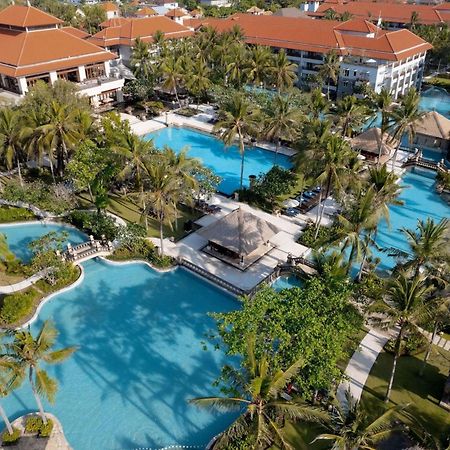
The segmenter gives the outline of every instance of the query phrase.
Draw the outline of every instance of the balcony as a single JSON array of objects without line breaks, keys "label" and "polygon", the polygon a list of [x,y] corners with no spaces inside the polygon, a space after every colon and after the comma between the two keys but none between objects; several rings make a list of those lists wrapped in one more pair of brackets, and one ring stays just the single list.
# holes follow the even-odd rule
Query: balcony
[{"label": "balcony", "polygon": [[115,77],[98,77],[100,78],[86,80],[77,84],[81,95],[84,95],[90,97],[96,96],[108,91],[114,91],[118,90],[122,88],[124,84],[124,79]]}]

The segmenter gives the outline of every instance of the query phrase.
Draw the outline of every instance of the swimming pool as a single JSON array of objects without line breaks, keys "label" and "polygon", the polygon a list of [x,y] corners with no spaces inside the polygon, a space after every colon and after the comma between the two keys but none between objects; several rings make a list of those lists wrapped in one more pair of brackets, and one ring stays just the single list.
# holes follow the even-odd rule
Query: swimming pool
[{"label": "swimming pool", "polygon": [[444,89],[436,87],[432,87],[427,89],[421,93],[420,108],[425,111],[436,111],[446,117],[450,119],[450,94]]},{"label": "swimming pool", "polygon": [[[450,217],[450,208],[435,191],[435,173],[424,169],[416,168],[405,173],[401,180],[401,184],[404,188],[401,192],[399,199],[404,201],[404,206],[392,206],[389,208],[391,225],[390,229],[384,219],[380,223],[376,241],[378,245],[384,248],[394,247],[403,250],[408,250],[406,238],[398,230],[403,227],[415,229],[417,224],[418,219],[424,220],[428,217],[438,221],[445,217]],[[374,250],[374,253],[381,258],[380,270],[387,270],[392,268],[395,264],[394,259],[385,253],[380,253]]]},{"label": "swimming pool", "polygon": [[[49,372],[57,377],[60,386],[55,405],[44,405],[61,420],[70,445],[76,450],[155,448],[177,445],[205,447],[209,440],[231,423],[233,416],[207,412],[187,403],[188,398],[218,394],[211,384],[217,377],[226,359],[222,352],[202,348],[205,335],[214,327],[214,322],[206,313],[213,311],[230,311],[239,305],[231,296],[183,269],[160,273],[141,263],[114,265],[101,260],[91,260],[84,263],[85,278],[77,288],[60,294],[42,308],[38,321],[31,327],[35,333],[44,319],[53,319],[60,333],[57,346],[78,345],[79,349],[72,357],[60,366],[48,366]],[[15,417],[37,409],[30,390],[26,384],[1,402],[10,417]],[[14,227],[0,227],[0,231],[8,235],[11,241],[14,235]]]},{"label": "swimming pool", "polygon": [[287,275],[282,275],[273,282],[272,287],[274,290],[278,292],[284,289],[290,289],[296,287],[301,287],[304,285],[303,281],[293,274],[285,274]]},{"label": "swimming pool", "polygon": [[[239,188],[240,182],[241,157],[237,146],[226,147],[221,140],[211,135],[188,128],[167,127],[158,131],[147,134],[145,139],[153,139],[156,147],[160,149],[167,145],[177,152],[187,147],[189,156],[200,159],[204,164],[223,179],[218,188],[220,192],[230,195]],[[275,153],[258,147],[246,147],[244,169],[244,186],[249,186],[249,176],[268,172],[275,163]],[[276,160],[277,164],[285,169],[293,167],[289,157],[278,153]]]}]

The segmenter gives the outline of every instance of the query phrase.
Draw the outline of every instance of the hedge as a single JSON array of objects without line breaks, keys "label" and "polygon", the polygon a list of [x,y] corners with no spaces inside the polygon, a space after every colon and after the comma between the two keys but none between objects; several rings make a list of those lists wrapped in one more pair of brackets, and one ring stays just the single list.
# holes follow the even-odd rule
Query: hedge
[{"label": "hedge", "polygon": [[5,223],[23,221],[33,220],[35,217],[33,213],[27,209],[7,206],[2,206],[0,209],[0,223]]},{"label": "hedge", "polygon": [[32,287],[24,291],[6,295],[3,299],[2,305],[0,311],[0,321],[6,324],[13,324],[29,315],[33,309],[35,301],[40,298],[40,293]]}]

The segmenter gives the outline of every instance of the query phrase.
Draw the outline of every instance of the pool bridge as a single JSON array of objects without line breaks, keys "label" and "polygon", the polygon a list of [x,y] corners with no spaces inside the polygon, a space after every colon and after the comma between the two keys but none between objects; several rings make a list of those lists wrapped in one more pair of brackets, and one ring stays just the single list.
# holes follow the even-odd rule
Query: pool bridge
[{"label": "pool bridge", "polygon": [[420,156],[415,155],[408,158],[403,165],[404,168],[415,166],[420,167],[439,172],[449,173],[450,171],[446,166],[443,160],[439,162],[436,162],[429,159],[424,158]]},{"label": "pool bridge", "polygon": [[106,256],[112,253],[113,249],[113,244],[105,239],[103,235],[101,240],[95,240],[91,235],[89,241],[73,246],[69,243],[67,246],[67,250],[60,254],[65,261],[69,261],[77,264],[99,256]]}]

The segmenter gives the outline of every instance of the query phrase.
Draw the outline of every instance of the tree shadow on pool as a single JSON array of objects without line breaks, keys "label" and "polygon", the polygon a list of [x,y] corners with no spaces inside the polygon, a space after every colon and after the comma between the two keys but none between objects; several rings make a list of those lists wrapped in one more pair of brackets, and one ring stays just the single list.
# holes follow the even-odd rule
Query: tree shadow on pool
[{"label": "tree shadow on pool", "polygon": [[[216,379],[225,360],[224,356],[218,352],[202,350],[201,342],[214,324],[211,319],[204,319],[208,311],[231,309],[238,304],[226,298],[216,304],[217,292],[210,286],[182,271],[143,278],[139,285],[111,289],[112,280],[101,279],[98,285],[91,282],[81,286],[71,300],[71,331],[67,330],[64,323],[62,311],[66,306],[62,301],[54,311],[54,318],[61,333],[59,342],[62,346],[80,343],[80,349],[73,357],[79,367],[102,392],[100,400],[105,401],[114,393],[120,397],[123,408],[145,417],[145,423],[139,424],[140,436],[146,434],[147,438],[137,438],[138,444],[129,436],[116,436],[123,447],[174,445],[205,445],[207,440],[232,421],[232,416],[218,416],[197,412],[195,407],[187,404],[189,398],[217,393],[210,384]],[[65,375],[64,367],[56,368],[58,378],[64,381]],[[105,411],[109,421],[114,412]],[[207,303],[207,298],[212,298],[211,304]]]}]

